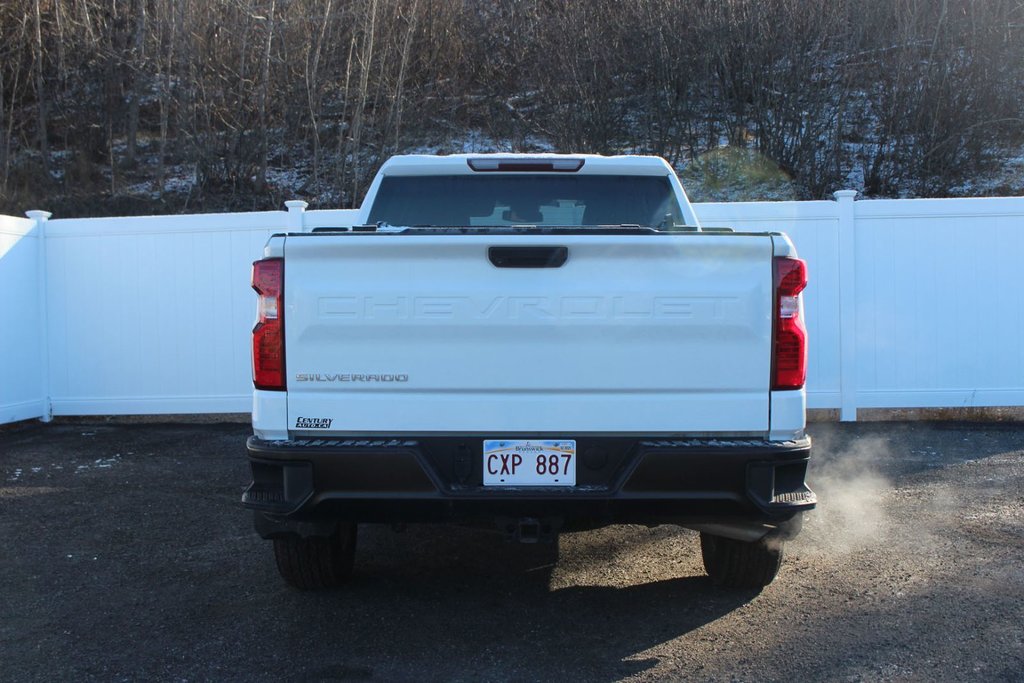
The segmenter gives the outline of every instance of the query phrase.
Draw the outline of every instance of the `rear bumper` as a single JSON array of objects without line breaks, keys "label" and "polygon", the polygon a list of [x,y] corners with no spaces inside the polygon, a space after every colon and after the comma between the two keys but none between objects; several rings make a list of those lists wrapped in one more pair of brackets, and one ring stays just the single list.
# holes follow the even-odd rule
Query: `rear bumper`
[{"label": "rear bumper", "polygon": [[474,436],[379,439],[266,441],[250,436],[247,445],[253,480],[243,495],[242,503],[257,513],[257,527],[264,536],[293,531],[298,525],[342,521],[403,523],[488,521],[500,518],[550,518],[583,525],[618,523],[675,523],[692,526],[725,522],[782,524],[814,506],[817,499],[804,482],[811,445],[809,438],[793,441],[690,439],[683,440],[604,437],[576,438],[579,458],[576,487],[512,488],[483,487],[482,436]]}]

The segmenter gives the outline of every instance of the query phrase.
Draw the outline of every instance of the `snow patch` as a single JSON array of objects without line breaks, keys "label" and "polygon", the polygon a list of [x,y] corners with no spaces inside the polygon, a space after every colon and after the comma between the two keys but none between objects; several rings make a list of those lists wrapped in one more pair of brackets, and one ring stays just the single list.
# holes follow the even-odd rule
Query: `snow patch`
[{"label": "snow patch", "polygon": [[75,472],[80,473],[95,469],[109,469],[115,465],[120,463],[121,455],[119,453],[109,458],[103,458],[97,459],[90,463],[80,464],[75,467]]}]

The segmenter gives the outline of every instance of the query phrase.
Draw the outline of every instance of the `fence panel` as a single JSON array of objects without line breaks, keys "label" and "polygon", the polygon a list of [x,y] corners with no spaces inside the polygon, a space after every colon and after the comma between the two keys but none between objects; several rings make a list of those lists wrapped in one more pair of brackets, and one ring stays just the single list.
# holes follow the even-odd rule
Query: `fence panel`
[{"label": "fence panel", "polygon": [[857,383],[860,408],[1009,406],[1024,405],[1024,269],[1020,266],[1024,248],[1024,198],[883,200],[855,203],[857,230],[856,237]]},{"label": "fence panel", "polygon": [[254,319],[254,296],[249,285],[250,263],[261,256],[265,242],[272,232],[286,230],[287,214],[281,211],[259,213],[52,221],[48,234],[50,390],[54,415],[249,412],[251,405],[249,333]]},{"label": "fence panel", "polygon": [[40,230],[34,220],[0,215],[0,291],[3,295],[3,316],[0,322],[0,424],[46,416],[45,373],[42,334],[44,312],[39,294],[41,275],[41,247]]}]

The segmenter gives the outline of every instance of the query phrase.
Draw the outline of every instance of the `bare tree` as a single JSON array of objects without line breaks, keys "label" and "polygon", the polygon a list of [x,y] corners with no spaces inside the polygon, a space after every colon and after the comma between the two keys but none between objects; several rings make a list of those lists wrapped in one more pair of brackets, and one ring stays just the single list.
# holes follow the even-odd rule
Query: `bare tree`
[{"label": "bare tree", "polygon": [[260,148],[258,169],[255,183],[257,191],[265,191],[269,150],[268,149],[268,128],[267,107],[271,82],[271,53],[275,29],[276,9],[276,0],[271,0],[265,19],[265,41],[262,59],[261,84],[258,99],[259,131]]},{"label": "bare tree", "polygon": [[[881,196],[969,191],[971,178],[1024,142],[1024,0],[645,0],[572,3],[547,0],[288,0],[230,0],[5,0],[0,9],[0,205],[13,208],[38,196],[77,195],[90,212],[124,189],[147,181],[162,192],[164,207],[223,208],[269,207],[298,188],[324,206],[355,205],[380,163],[390,154],[417,147],[460,151],[479,142],[487,148],[656,153],[681,166],[726,146],[784,172],[803,196],[822,197],[862,174],[865,192]],[[185,199],[167,183],[170,164],[192,166],[195,180]],[[270,170],[275,165],[292,166],[300,182],[279,189]]]},{"label": "bare tree", "polygon": [[34,43],[34,65],[37,119],[37,136],[45,178],[49,183],[50,175],[50,154],[48,128],[47,95],[44,76],[44,66],[45,53],[42,35],[42,17],[40,0],[33,0],[33,11],[35,38]]},{"label": "bare tree", "polygon": [[145,78],[146,72],[145,66],[146,62],[145,48],[148,25],[147,20],[147,0],[136,0],[135,7],[135,26],[131,52],[129,58],[130,77],[129,98],[129,108],[127,125],[126,160],[128,164],[134,166],[136,162],[137,142],[140,108],[140,100],[142,96],[142,91],[146,84]]}]

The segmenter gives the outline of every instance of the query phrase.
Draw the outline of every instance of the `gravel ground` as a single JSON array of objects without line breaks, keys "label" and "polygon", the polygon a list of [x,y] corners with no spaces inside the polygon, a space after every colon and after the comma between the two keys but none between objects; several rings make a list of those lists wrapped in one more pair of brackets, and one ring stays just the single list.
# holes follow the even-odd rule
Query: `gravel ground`
[{"label": "gravel ground", "polygon": [[243,443],[249,427],[237,424],[109,424],[100,421],[30,426],[0,433],[0,679],[473,681],[480,680],[911,680],[1024,681],[1024,425],[950,423],[814,424],[815,461],[811,483],[824,501],[792,544],[778,580],[758,595],[717,590],[702,573],[696,534],[672,527],[620,527],[563,535],[558,546],[508,545],[495,534],[461,528],[411,527],[403,534],[384,527],[362,527],[354,580],[341,591],[311,595],[289,589],[278,580],[268,544],[258,539],[237,500],[247,480]]}]

